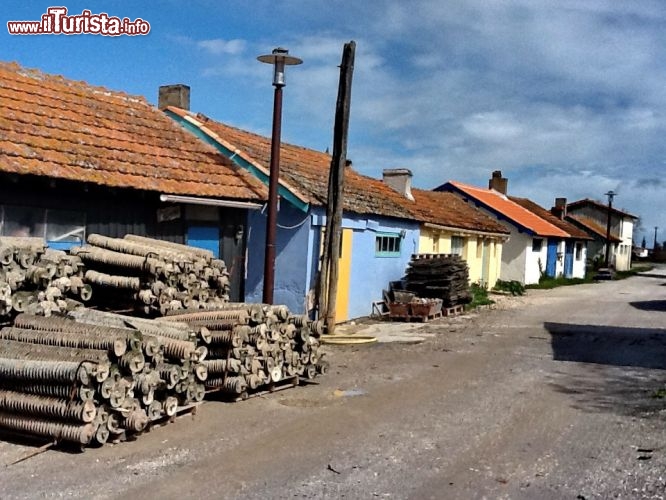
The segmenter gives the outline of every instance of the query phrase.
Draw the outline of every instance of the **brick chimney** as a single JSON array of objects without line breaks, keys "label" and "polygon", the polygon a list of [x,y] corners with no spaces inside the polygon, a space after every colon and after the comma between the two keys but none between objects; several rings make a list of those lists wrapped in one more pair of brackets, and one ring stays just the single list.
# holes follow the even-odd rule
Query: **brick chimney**
[{"label": "brick chimney", "polygon": [[409,200],[414,201],[414,198],[411,192],[411,180],[413,176],[411,170],[404,168],[399,168],[395,169],[383,169],[383,182],[401,194]]},{"label": "brick chimney", "polygon": [[176,84],[172,85],[159,86],[158,103],[158,108],[162,110],[169,106],[174,106],[189,111],[190,107],[190,87],[183,84]]},{"label": "brick chimney", "polygon": [[492,171],[492,176],[489,182],[489,189],[493,189],[505,195],[507,194],[508,183],[508,179],[502,177],[502,174],[500,170]]},{"label": "brick chimney", "polygon": [[551,209],[551,213],[558,217],[563,221],[567,214],[567,198],[555,198],[555,206]]}]

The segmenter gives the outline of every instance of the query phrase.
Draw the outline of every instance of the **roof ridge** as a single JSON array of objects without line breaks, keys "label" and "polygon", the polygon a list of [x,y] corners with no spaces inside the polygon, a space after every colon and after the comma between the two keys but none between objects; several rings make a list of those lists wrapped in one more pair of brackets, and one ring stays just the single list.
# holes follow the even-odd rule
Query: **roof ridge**
[{"label": "roof ridge", "polygon": [[[212,121],[218,124],[232,129],[240,133],[251,135],[255,137],[260,138],[270,143],[271,137],[266,136],[250,130],[243,129],[237,126],[226,123],[215,118],[212,118],[205,114],[200,112],[195,112],[183,110],[194,118],[199,119],[204,119],[204,125],[206,121]],[[281,147],[290,147],[324,156],[331,157],[328,153],[289,142],[280,140]],[[179,109],[183,108],[176,108]]]},{"label": "roof ridge", "polygon": [[[83,80],[76,80],[67,78],[63,75],[47,73],[37,68],[27,68],[15,61],[8,62],[4,61],[0,61],[0,71],[4,71],[33,81],[28,83],[38,87],[45,82],[49,83],[53,86],[60,86],[66,89],[76,89],[106,96],[111,98],[150,105],[145,97],[141,95],[131,94],[122,91],[110,89],[107,87],[91,84]],[[70,90],[69,94],[76,94]]]},{"label": "roof ridge", "polygon": [[[525,214],[530,218],[537,218],[549,227],[551,231],[554,231],[555,235],[559,236],[563,233],[568,236],[572,236],[571,235],[542,217],[534,213],[512,200],[510,196],[490,188],[486,189],[455,182],[456,181],[451,181],[452,185],[462,188],[466,188],[494,195],[511,204],[521,212]],[[513,221],[527,228],[538,233],[539,231],[516,220]],[[513,218],[507,215],[511,220]]]}]

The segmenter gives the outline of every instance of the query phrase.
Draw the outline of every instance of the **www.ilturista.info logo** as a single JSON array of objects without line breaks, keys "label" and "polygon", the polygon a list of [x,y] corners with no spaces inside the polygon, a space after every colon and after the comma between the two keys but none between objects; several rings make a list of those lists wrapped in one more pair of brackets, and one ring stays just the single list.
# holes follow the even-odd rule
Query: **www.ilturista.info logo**
[{"label": "www.ilturista.info logo", "polygon": [[107,36],[136,35],[147,35],[150,31],[150,23],[139,18],[132,21],[126,17],[122,19],[105,13],[94,14],[89,10],[83,10],[80,15],[68,15],[67,7],[49,7],[46,13],[42,15],[40,21],[7,21],[8,32],[12,35],[30,35],[63,34],[67,35],[90,34]]}]

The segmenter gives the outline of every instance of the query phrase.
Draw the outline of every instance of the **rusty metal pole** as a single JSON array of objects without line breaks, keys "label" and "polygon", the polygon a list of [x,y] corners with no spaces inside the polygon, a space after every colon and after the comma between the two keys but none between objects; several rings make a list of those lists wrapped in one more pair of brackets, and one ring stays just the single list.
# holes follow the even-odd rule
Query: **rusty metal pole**
[{"label": "rusty metal pole", "polygon": [[271,147],[269,191],[268,207],[266,231],[266,239],[264,269],[263,303],[273,304],[274,281],[275,267],[275,247],[277,232],[277,220],[280,152],[281,130],[282,100],[282,86],[276,84],[274,96],[273,121]]},{"label": "rusty metal pole", "polygon": [[607,229],[606,227],[606,242],[605,263],[605,267],[609,269],[610,257],[610,247],[611,219],[611,215],[613,198],[617,193],[610,191],[604,194],[608,197]]},{"label": "rusty metal pole", "polygon": [[274,95],[273,121],[272,130],[270,167],[269,180],[269,193],[266,232],[266,243],[265,250],[264,273],[263,302],[269,304],[273,303],[276,246],[279,174],[282,109],[282,89],[285,85],[284,71],[285,65],[294,65],[301,64],[302,60],[288,55],[288,50],[283,48],[275,48],[270,55],[263,55],[256,58],[261,62],[273,64],[274,68],[273,84],[275,88]]}]

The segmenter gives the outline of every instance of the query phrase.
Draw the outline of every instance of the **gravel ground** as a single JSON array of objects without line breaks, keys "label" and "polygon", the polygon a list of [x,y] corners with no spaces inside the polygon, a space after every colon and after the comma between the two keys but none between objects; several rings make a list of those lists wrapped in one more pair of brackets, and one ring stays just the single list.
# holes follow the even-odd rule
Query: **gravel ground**
[{"label": "gravel ground", "polygon": [[[530,292],[525,297],[501,298],[494,309],[419,325],[404,325],[404,335],[422,336],[422,343],[382,343],[369,346],[327,347],[332,371],[318,383],[234,404],[207,401],[196,414],[141,436],[138,440],[78,453],[50,451],[0,471],[1,498],[416,498],[512,498],[521,499],[664,498],[666,494],[666,400],[654,397],[666,383],[666,277],[654,272],[651,277]],[[0,441],[0,460],[6,464],[32,448],[21,444]]]}]

